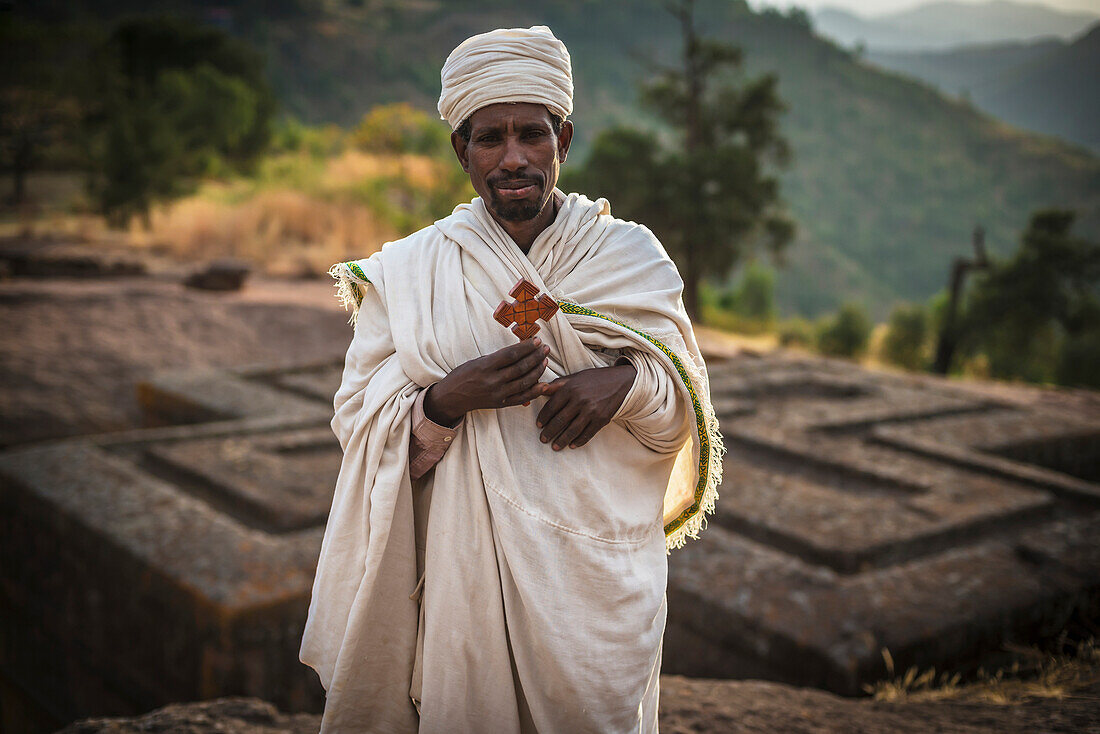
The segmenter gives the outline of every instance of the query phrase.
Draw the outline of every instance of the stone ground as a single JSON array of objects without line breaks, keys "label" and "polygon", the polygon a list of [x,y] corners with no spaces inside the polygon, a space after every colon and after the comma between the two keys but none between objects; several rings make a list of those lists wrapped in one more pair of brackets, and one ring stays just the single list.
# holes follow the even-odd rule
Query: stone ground
[{"label": "stone ground", "polygon": [[[33,441],[147,426],[133,384],[168,369],[226,368],[259,363],[276,366],[341,359],[351,334],[327,281],[250,280],[240,293],[216,294],[189,291],[171,274],[101,278],[9,278],[0,284],[0,414],[0,449]],[[1100,690],[1095,686],[1066,700],[1040,700],[1005,707],[990,703],[889,703],[844,699],[822,691],[766,682],[695,680],[669,676],[664,679],[662,732],[749,732],[1100,731]],[[273,732],[316,731],[317,717],[281,717],[260,700],[222,701],[181,705],[148,715],[138,724],[81,724],[69,731],[110,731]],[[970,383],[969,387],[1034,408],[1073,410],[1096,416],[1098,393]],[[843,431],[816,435],[842,454],[860,417],[829,410],[813,419],[840,420]],[[878,549],[865,552],[841,549],[818,560],[848,574],[864,561],[877,562]],[[290,505],[265,520],[277,528],[316,524],[316,518]],[[743,440],[757,445],[784,422],[762,418],[758,429],[749,421]],[[753,382],[726,395],[733,414],[757,388]],[[157,458],[167,463],[188,463],[182,448]],[[920,432],[895,436],[887,430],[881,440],[922,440]],[[309,380],[295,387],[302,395],[311,392]],[[723,539],[726,528],[714,527],[710,535]],[[837,375],[835,389],[844,392],[843,375]],[[292,455],[294,446],[272,448]]]},{"label": "stone ground", "polygon": [[177,282],[145,277],[114,279],[8,279],[0,285],[0,409],[0,447],[37,440],[141,427],[142,417],[133,385],[159,370],[178,368],[228,367],[257,362],[274,364],[300,362],[304,357],[341,359],[351,336],[350,327],[340,318],[332,287],[324,281],[249,281],[241,292],[224,294],[188,290]]},{"label": "stone ground", "polygon": [[[133,385],[164,369],[222,368],[261,363],[274,367],[306,361],[342,360],[351,336],[330,281],[268,279],[251,276],[239,293],[212,293],[186,289],[175,278],[162,276],[100,279],[56,278],[0,278],[0,405],[0,448],[31,441],[138,428],[145,424]],[[723,348],[736,349],[736,340]]]},{"label": "stone ground", "polygon": [[[760,681],[722,681],[663,676],[660,730],[666,734],[826,734],[924,734],[930,732],[974,733],[981,732],[1036,732],[1085,734],[1100,731],[1100,684],[1064,700],[1044,699],[1009,704],[944,702],[928,703],[901,703],[846,699],[818,690]],[[285,714],[259,699],[226,698],[200,703],[174,704],[139,717],[124,719],[97,719],[73,723],[60,734],[147,734],[155,732],[178,732],[182,734],[311,734],[319,729],[319,715]]]}]

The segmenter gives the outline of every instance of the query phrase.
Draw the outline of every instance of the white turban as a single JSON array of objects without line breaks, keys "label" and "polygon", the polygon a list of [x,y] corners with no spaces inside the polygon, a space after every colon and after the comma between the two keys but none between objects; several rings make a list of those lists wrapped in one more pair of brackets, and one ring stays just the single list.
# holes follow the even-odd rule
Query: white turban
[{"label": "white turban", "polygon": [[441,70],[441,92],[438,107],[441,117],[455,129],[476,110],[491,104],[505,102],[524,102],[544,104],[552,112],[566,118],[572,111],[573,86],[569,52],[545,25],[528,28],[499,29],[470,37],[452,51]]}]

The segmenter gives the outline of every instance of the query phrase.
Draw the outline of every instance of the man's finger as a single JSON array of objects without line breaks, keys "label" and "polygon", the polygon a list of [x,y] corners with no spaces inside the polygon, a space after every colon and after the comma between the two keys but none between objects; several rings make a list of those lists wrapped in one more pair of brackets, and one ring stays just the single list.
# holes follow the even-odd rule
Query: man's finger
[{"label": "man's finger", "polygon": [[531,353],[526,355],[521,359],[499,370],[496,377],[505,383],[514,381],[523,377],[533,370],[539,369],[540,363],[544,368],[548,358],[548,347],[543,345]]},{"label": "man's finger", "polygon": [[543,443],[553,442],[557,440],[559,436],[570,424],[577,416],[580,411],[577,405],[567,404],[545,423],[541,435],[541,439]]},{"label": "man's finger", "polygon": [[545,371],[548,364],[548,358],[543,358],[543,360],[527,371],[516,378],[509,381],[502,386],[503,392],[508,395],[522,391],[527,389],[536,383]]},{"label": "man's finger", "polygon": [[509,396],[506,400],[508,405],[517,405],[522,404],[527,405],[531,401],[543,395],[540,386],[545,383],[536,383],[535,385],[527,389]]},{"label": "man's finger", "polygon": [[548,383],[546,389],[546,394],[551,395],[555,393],[563,387],[566,383],[566,377],[560,377]]},{"label": "man's finger", "polygon": [[569,447],[588,425],[590,420],[582,414],[578,414],[570,423],[559,435],[553,442],[552,446],[555,451],[560,450],[567,446]]},{"label": "man's finger", "polygon": [[587,425],[583,431],[570,443],[570,448],[578,448],[586,444],[607,424],[592,420]]},{"label": "man's finger", "polygon": [[541,428],[549,422],[567,402],[567,394],[561,391],[561,387],[564,383],[561,382],[562,378],[558,379],[547,384],[543,389],[543,394],[551,396],[541,410],[536,419],[537,426]]},{"label": "man's finger", "polygon": [[[511,400],[521,395],[531,395],[536,398],[543,394],[542,389],[546,384],[539,382],[537,374],[531,379],[524,378],[522,381],[516,381],[505,386],[501,393],[507,396],[507,399]],[[532,398],[525,398],[526,401]]]},{"label": "man's finger", "polygon": [[538,351],[539,347],[543,344],[541,339],[534,337],[534,338],[521,341],[498,350],[490,355],[493,359],[492,366],[498,369],[506,367],[527,356]]}]

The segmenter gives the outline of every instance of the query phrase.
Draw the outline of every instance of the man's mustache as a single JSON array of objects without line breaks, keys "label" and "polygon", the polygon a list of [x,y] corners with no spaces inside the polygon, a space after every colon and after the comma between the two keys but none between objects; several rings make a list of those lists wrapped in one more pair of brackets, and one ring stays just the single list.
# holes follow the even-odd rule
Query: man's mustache
[{"label": "man's mustache", "polygon": [[[522,188],[523,186],[534,185],[543,186],[545,180],[543,176],[539,174],[529,174],[531,175],[498,176],[487,179],[487,183],[493,187]],[[507,184],[511,184],[511,186],[504,186]]]}]

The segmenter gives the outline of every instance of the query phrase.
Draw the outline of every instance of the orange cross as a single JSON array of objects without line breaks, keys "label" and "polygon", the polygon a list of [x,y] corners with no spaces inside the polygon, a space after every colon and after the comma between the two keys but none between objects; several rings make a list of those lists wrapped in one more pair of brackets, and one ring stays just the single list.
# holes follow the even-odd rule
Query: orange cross
[{"label": "orange cross", "polygon": [[522,340],[532,337],[540,330],[540,326],[536,323],[538,319],[548,320],[558,311],[558,306],[552,298],[545,294],[539,295],[538,287],[522,277],[508,293],[517,300],[510,303],[503,299],[494,312],[494,319],[510,330]]}]

